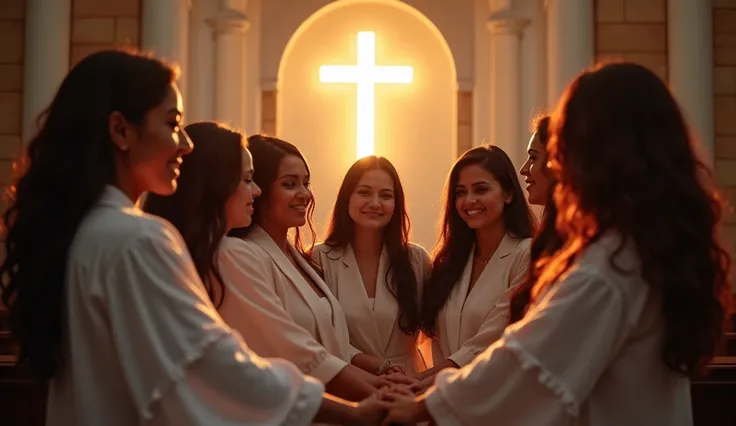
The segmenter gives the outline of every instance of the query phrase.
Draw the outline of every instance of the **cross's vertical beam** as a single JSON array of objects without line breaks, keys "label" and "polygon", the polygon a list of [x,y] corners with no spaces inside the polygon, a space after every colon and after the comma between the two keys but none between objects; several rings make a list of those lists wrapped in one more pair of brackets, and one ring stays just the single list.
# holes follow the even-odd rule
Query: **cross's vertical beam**
[{"label": "cross's vertical beam", "polygon": [[355,83],[357,87],[357,102],[356,149],[358,158],[374,154],[375,125],[375,83],[400,83],[407,84],[413,81],[413,68],[408,66],[375,66],[375,33],[370,31],[360,31],[358,35],[358,50],[357,65],[348,66],[336,65],[325,65],[320,67],[320,81],[328,83]]},{"label": "cross's vertical beam", "polygon": [[[360,158],[374,154],[375,126],[375,90],[373,77],[366,72],[361,72],[357,84],[357,133],[356,137],[357,141],[357,157]],[[375,33],[363,31],[358,33],[358,65],[359,69],[368,71],[375,68]]]}]

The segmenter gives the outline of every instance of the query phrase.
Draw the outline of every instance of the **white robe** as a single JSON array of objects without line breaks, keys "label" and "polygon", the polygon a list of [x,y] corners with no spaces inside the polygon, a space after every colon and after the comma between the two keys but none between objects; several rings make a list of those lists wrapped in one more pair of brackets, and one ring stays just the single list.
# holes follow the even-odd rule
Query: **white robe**
[{"label": "white robe", "polygon": [[[407,335],[399,328],[398,321],[399,306],[396,299],[386,285],[386,272],[390,261],[385,248],[380,258],[377,277],[375,299],[373,303],[368,297],[351,245],[341,248],[333,248],[319,243],[312,252],[312,257],[323,268],[326,282],[332,292],[336,296],[346,313],[351,344],[364,353],[375,356],[399,365],[407,372],[416,372],[424,370],[426,366],[417,348],[417,334]],[[430,259],[425,249],[420,246],[411,244],[411,259],[419,291],[430,270]]]},{"label": "white robe", "polygon": [[331,313],[319,296],[268,234],[261,227],[255,226],[245,240],[227,237],[222,242],[218,251],[218,267],[226,288],[225,299],[218,311],[229,325],[240,332],[253,351],[262,356],[279,357],[292,362],[305,373],[327,383],[344,368],[358,351],[350,345],[348,331],[343,310],[322,279],[290,244],[288,248],[301,267],[325,294],[331,308]]},{"label": "white robe", "polygon": [[509,321],[510,300],[518,285],[524,282],[528,273],[530,258],[530,247],[531,239],[515,239],[506,234],[481,273],[472,289],[468,292],[472,269],[474,251],[472,249],[461,278],[438,316],[438,337],[431,348],[435,365],[448,358],[461,367],[469,363],[489,346],[500,338]]},{"label": "white robe", "polygon": [[439,426],[504,424],[508,425],[647,426],[651,425],[692,426],[689,379],[667,369],[662,360],[662,343],[665,329],[659,299],[639,275],[639,259],[631,244],[615,257],[617,265],[633,274],[624,274],[613,268],[608,259],[621,240],[610,233],[593,244],[585,251],[580,260],[555,286],[547,290],[521,321],[507,328],[503,337],[463,369],[447,369],[439,373],[426,399],[428,409]]},{"label": "white robe", "polygon": [[282,360],[264,360],[250,351],[239,336],[224,323],[209,300],[184,243],[176,229],[164,220],[144,214],[118,189],[108,186],[100,200],[81,224],[70,250],[67,264],[63,352],[64,368],[50,383],[46,421],[48,426],[89,425],[127,426],[132,425],[307,425],[318,410],[324,388],[317,380],[303,376],[293,365]]}]

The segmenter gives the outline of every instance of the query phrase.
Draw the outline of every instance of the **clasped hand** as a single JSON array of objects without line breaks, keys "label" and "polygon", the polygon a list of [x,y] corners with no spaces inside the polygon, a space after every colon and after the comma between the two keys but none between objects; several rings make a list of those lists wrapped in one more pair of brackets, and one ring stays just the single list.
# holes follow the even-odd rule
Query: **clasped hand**
[{"label": "clasped hand", "polygon": [[377,425],[386,426],[401,424],[414,424],[422,420],[421,406],[417,400],[417,396],[414,390],[425,390],[424,384],[416,379],[407,376],[391,374],[391,378],[394,382],[383,386],[370,397],[360,403],[360,407],[362,412],[360,425],[371,426]]}]

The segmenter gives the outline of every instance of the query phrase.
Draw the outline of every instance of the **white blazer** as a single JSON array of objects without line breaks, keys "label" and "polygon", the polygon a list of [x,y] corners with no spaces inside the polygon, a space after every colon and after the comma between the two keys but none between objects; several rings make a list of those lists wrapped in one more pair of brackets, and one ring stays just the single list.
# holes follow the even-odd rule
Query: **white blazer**
[{"label": "white blazer", "polygon": [[[326,283],[345,310],[346,314],[351,344],[362,352],[387,360],[399,365],[408,372],[425,370],[426,366],[417,348],[417,333],[408,336],[399,328],[398,319],[399,309],[398,302],[387,286],[386,274],[390,261],[386,249],[383,250],[379,263],[376,286],[375,301],[371,302],[366,292],[353,250],[350,244],[342,248],[333,248],[320,243],[313,249],[312,258],[323,267]],[[411,259],[419,290],[428,275],[430,267],[430,258],[425,249],[418,245],[411,244]]]},{"label": "white blazer", "polygon": [[468,292],[475,248],[471,252],[462,275],[438,317],[438,339],[433,343],[432,352],[435,365],[448,358],[460,366],[466,365],[500,337],[508,324],[510,301],[516,287],[526,279],[529,267],[531,238],[516,239],[507,234],[503,239],[480,275],[472,289]]},{"label": "white blazer", "polygon": [[291,245],[287,247],[300,266],[326,295],[328,304],[323,301],[273,240],[262,228],[255,226],[245,240],[228,237],[224,238],[218,251],[218,268],[226,288],[224,301],[218,311],[229,325],[239,331],[251,349],[261,356],[278,357],[291,361],[305,373],[315,377],[324,383],[329,382],[359,352],[350,346],[348,330],[343,310],[322,279]]}]

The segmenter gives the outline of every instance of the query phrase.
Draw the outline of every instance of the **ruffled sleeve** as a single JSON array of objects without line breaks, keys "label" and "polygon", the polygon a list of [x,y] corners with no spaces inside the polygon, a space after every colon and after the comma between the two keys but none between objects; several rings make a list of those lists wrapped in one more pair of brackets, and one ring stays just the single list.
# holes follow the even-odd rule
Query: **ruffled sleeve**
[{"label": "ruffled sleeve", "polygon": [[307,425],[319,408],[323,386],[315,380],[302,376],[294,366],[280,361],[269,362],[252,353],[237,334],[224,324],[208,298],[183,242],[176,231],[164,225],[157,229],[149,229],[129,239],[129,243],[122,248],[104,280],[108,314],[113,340],[128,388],[142,418],[166,425],[206,424],[211,425],[241,424],[278,425],[284,424]]},{"label": "ruffled sleeve", "polygon": [[474,425],[487,425],[491,419],[503,419],[506,424],[563,424],[578,415],[580,407],[588,397],[594,386],[622,345],[628,332],[625,301],[622,291],[594,270],[578,268],[548,292],[523,320],[506,329],[504,336],[467,366],[458,370],[445,370],[438,375],[434,387],[427,396],[426,404],[436,421],[443,425],[467,424]]}]

